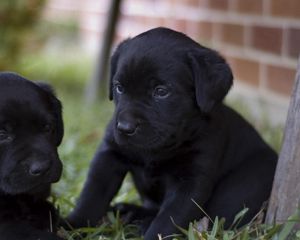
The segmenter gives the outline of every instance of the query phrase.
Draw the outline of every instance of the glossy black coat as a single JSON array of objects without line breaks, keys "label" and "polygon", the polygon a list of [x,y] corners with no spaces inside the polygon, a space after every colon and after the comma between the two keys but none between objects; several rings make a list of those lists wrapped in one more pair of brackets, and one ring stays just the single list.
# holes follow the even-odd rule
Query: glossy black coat
[{"label": "glossy black coat", "polygon": [[58,181],[61,175],[62,169],[62,164],[58,156],[57,147],[61,142],[63,135],[63,126],[61,109],[61,105],[59,101],[54,95],[50,86],[42,83],[34,83],[18,75],[12,73],[0,72],[0,240],[35,240],[39,239],[48,240],[57,240],[62,239],[49,231],[55,231],[58,218],[57,211],[47,200],[50,193],[50,184]]},{"label": "glossy black coat", "polygon": [[264,201],[268,199],[271,189],[276,163],[277,155],[262,139],[253,127],[235,111],[226,106],[222,102],[232,84],[232,74],[230,68],[222,57],[216,52],[200,45],[181,33],[163,28],[157,28],[141,34],[120,44],[111,59],[111,74],[110,97],[115,101],[115,111],[112,119],[107,127],[106,134],[91,164],[87,180],[75,209],[69,217],[69,221],[75,226],[83,226],[87,224],[97,224],[109,209],[110,202],[119,189],[126,174],[131,173],[143,203],[142,207],[120,203],[115,208],[120,210],[125,221],[139,223],[146,240],[157,239],[157,234],[168,235],[179,231],[171,221],[171,217],[178,226],[187,227],[189,222],[200,218],[204,215],[192,200],[200,204],[213,219],[215,216],[226,217],[226,227],[233,221],[235,215],[246,206],[250,209],[241,224],[248,222],[260,209]]}]

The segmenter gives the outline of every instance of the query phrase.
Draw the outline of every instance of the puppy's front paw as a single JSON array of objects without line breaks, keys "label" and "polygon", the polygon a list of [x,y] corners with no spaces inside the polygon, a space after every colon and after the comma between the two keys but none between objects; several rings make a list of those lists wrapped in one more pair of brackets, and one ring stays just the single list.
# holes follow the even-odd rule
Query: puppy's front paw
[{"label": "puppy's front paw", "polygon": [[118,212],[119,213],[122,220],[125,224],[135,223],[135,224],[139,222],[142,219],[139,219],[143,216],[140,216],[141,209],[140,209],[141,207],[135,205],[123,203],[118,203],[112,207],[113,212],[116,213]]},{"label": "puppy's front paw", "polygon": [[132,204],[122,203],[118,203],[112,207],[112,209],[115,213],[119,212],[121,218],[124,224],[132,224],[136,225],[139,229],[141,233],[145,233],[157,213],[157,211],[153,209],[150,209]]},{"label": "puppy's front paw", "polygon": [[59,226],[60,226],[67,230],[70,230],[78,228],[85,227],[89,225],[87,220],[84,220],[84,218],[80,217],[73,213],[66,217],[68,218],[60,219]]}]

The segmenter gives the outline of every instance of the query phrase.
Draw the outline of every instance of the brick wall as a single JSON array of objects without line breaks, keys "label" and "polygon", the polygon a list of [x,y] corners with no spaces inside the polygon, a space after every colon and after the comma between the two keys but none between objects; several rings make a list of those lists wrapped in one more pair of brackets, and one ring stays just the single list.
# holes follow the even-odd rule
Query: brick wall
[{"label": "brick wall", "polygon": [[[288,101],[294,81],[295,70],[300,49],[300,0],[123,0],[122,11],[117,31],[116,42],[144,31],[154,27],[161,26],[169,27],[187,34],[204,45],[217,49],[224,55],[232,67],[236,79],[234,91],[255,100],[262,99],[274,106],[282,108],[286,111]],[[83,44],[93,50],[99,45],[99,41],[106,19],[106,14],[109,4],[109,0],[75,0],[76,4],[71,0],[49,0],[48,13],[66,12],[76,13],[80,20]],[[62,17],[69,14],[62,13]],[[282,119],[286,118],[283,112]],[[62,8],[62,2],[66,2]]]}]

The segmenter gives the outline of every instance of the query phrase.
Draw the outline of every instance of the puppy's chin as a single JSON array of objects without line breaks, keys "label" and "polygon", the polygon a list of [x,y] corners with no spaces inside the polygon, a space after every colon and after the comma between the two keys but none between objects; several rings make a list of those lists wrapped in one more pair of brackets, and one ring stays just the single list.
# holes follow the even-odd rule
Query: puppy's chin
[{"label": "puppy's chin", "polygon": [[48,197],[50,194],[51,189],[51,185],[49,184],[44,184],[46,185],[39,186],[30,190],[27,194],[35,197],[36,198],[44,199]]},{"label": "puppy's chin", "polygon": [[151,136],[148,135],[138,134],[132,136],[128,136],[120,133],[116,130],[115,129],[114,136],[115,142],[121,147],[130,149],[148,151],[158,150],[164,147],[167,140],[165,140],[158,136],[153,135]]},{"label": "puppy's chin", "polygon": [[50,184],[42,184],[30,186],[22,186],[18,185],[18,186],[10,184],[5,184],[1,183],[0,189],[4,194],[9,195],[15,195],[26,194],[35,196],[40,197],[44,197],[44,195],[49,195],[50,191]]}]

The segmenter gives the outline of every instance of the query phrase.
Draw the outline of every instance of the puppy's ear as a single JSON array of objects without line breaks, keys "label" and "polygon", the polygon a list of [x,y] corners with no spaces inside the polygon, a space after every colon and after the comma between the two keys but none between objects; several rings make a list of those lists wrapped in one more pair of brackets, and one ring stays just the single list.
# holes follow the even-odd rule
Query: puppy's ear
[{"label": "puppy's ear", "polygon": [[207,113],[211,111],[213,107],[222,101],[228,92],[233,82],[233,77],[232,72],[229,66],[221,56],[216,52],[210,49],[201,47],[191,50],[188,54],[188,56],[194,80],[196,98],[197,104],[203,112]]},{"label": "puppy's ear", "polygon": [[64,132],[64,128],[62,116],[62,105],[60,101],[56,97],[54,89],[49,84],[42,82],[35,82],[47,95],[48,93],[48,95],[53,106],[56,123],[56,144],[58,147],[61,143],[63,138]]},{"label": "puppy's ear", "polygon": [[130,39],[126,39],[128,40],[125,40],[118,45],[111,58],[110,65],[110,74],[109,91],[109,100],[113,100],[113,78],[117,70],[118,63],[120,54],[123,48],[125,48],[127,44]]}]

